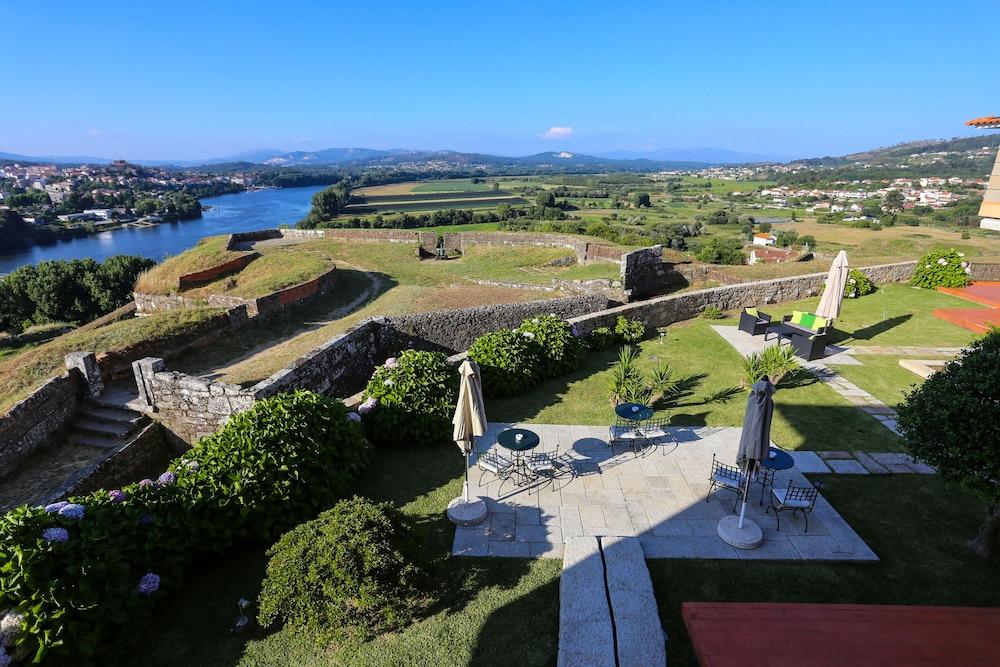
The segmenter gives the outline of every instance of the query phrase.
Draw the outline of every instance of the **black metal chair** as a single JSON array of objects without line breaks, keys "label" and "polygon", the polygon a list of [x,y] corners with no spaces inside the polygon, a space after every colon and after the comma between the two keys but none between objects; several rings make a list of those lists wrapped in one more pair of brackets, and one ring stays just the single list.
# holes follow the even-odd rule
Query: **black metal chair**
[{"label": "black metal chair", "polygon": [[822,482],[818,482],[815,486],[804,487],[791,484],[785,489],[771,489],[770,498],[770,505],[766,510],[766,514],[774,509],[777,525],[777,530],[781,531],[779,513],[785,511],[797,512],[801,511],[806,523],[805,532],[808,532],[808,514],[814,510],[816,501]]},{"label": "black metal chair", "polygon": [[613,451],[615,445],[626,444],[632,447],[633,451],[637,453],[644,445],[645,438],[642,431],[641,422],[625,419],[621,417],[617,417],[616,422],[609,430],[609,445]]},{"label": "black metal chair", "polygon": [[488,473],[493,475],[502,482],[506,481],[511,475],[514,469],[513,462],[495,451],[487,451],[481,453],[477,456],[476,463],[477,467],[484,473]]},{"label": "black metal chair", "polygon": [[[559,448],[557,443],[554,451],[550,452],[544,451],[533,451],[527,455],[525,463],[528,470],[537,478],[545,478],[548,483],[553,483],[560,473]],[[529,494],[532,492],[529,487]]]},{"label": "black metal chair", "polygon": [[766,334],[771,322],[771,316],[756,309],[747,308],[741,312],[738,329],[755,336],[757,335]]},{"label": "black metal chair", "polygon": [[670,424],[670,417],[668,412],[664,411],[658,411],[648,420],[642,422],[640,429],[643,436],[643,446],[650,445],[653,441],[660,441],[667,438],[670,434],[668,429]]},{"label": "black metal chair", "polygon": [[712,493],[717,489],[732,491],[736,493],[736,498],[733,511],[735,511],[739,501],[742,490],[742,486],[746,479],[742,472],[738,467],[726,465],[718,462],[715,454],[713,454],[711,474],[709,479],[710,483],[710,488],[706,500],[707,503],[711,498]]}]

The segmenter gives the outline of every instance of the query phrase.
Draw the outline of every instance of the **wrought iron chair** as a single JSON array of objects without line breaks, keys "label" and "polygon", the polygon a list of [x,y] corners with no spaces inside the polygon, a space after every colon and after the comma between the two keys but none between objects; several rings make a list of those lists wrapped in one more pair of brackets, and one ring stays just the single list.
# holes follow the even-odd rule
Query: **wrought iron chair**
[{"label": "wrought iron chair", "polygon": [[726,465],[718,462],[715,454],[713,454],[711,474],[709,479],[710,487],[706,500],[707,503],[711,498],[712,493],[717,489],[732,491],[736,493],[736,499],[734,502],[734,513],[738,504],[742,490],[742,486],[746,479],[742,472],[738,467]]},{"label": "wrought iron chair", "polygon": [[493,475],[502,482],[504,482],[509,479],[514,469],[513,462],[495,451],[489,450],[478,455],[476,461],[477,467],[484,473],[488,473]]},{"label": "wrought iron chair", "polygon": [[815,486],[804,487],[791,484],[785,489],[771,489],[770,498],[770,505],[766,510],[766,514],[774,509],[777,525],[777,530],[781,531],[779,513],[785,511],[797,512],[801,512],[805,520],[805,532],[808,532],[808,514],[814,510],[816,501],[822,482],[818,482]]},{"label": "wrought iron chair", "polygon": [[618,417],[614,426],[610,427],[609,440],[609,445],[613,450],[616,445],[621,444],[626,444],[632,447],[633,451],[637,453],[643,446],[644,437],[640,422],[625,419],[621,417]]},{"label": "wrought iron chair", "polygon": [[[545,478],[547,483],[554,483],[555,479],[559,476],[561,466],[559,462],[559,448],[557,444],[553,452],[541,451],[542,452],[533,451],[527,455],[526,464],[527,469],[537,478]],[[531,491],[529,488],[529,495]]]}]

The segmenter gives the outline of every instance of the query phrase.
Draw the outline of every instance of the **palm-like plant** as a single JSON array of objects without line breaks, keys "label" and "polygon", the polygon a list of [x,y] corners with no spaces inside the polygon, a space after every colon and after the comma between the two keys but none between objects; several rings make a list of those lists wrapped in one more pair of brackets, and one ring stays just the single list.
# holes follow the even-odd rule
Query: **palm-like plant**
[{"label": "palm-like plant", "polygon": [[791,379],[802,370],[794,354],[794,350],[789,346],[774,345],[766,348],[762,352],[748,354],[742,359],[743,371],[742,387],[748,388],[766,376],[776,387],[785,378]]},{"label": "palm-like plant", "polygon": [[651,405],[676,393],[677,383],[668,364],[664,362],[660,363],[646,376],[638,366],[639,349],[635,346],[630,345],[620,348],[618,360],[611,370],[612,375],[609,384],[612,405],[631,402]]}]

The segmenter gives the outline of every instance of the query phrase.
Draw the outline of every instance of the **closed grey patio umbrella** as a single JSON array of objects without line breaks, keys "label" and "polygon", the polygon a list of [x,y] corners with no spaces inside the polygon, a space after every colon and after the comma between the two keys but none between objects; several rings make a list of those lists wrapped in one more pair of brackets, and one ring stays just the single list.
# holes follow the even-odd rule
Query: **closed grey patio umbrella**
[{"label": "closed grey patio umbrella", "polygon": [[750,549],[759,546],[763,538],[761,529],[753,522],[745,517],[750,479],[762,461],[769,456],[771,424],[774,406],[773,396],[776,389],[766,376],[754,384],[750,389],[736,461],[743,474],[742,501],[739,517],[727,516],[720,521],[718,529],[719,535],[728,543],[739,548]]}]

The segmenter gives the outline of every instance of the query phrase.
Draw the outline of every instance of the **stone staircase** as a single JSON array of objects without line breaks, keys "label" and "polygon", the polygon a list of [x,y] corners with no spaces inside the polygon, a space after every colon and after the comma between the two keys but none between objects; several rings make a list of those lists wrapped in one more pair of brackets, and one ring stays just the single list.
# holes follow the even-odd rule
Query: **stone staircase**
[{"label": "stone staircase", "polygon": [[114,449],[124,444],[134,435],[150,422],[149,417],[129,408],[127,404],[138,397],[126,391],[113,389],[106,391],[99,396],[87,399],[70,425],[68,439],[71,444],[106,449]]}]

